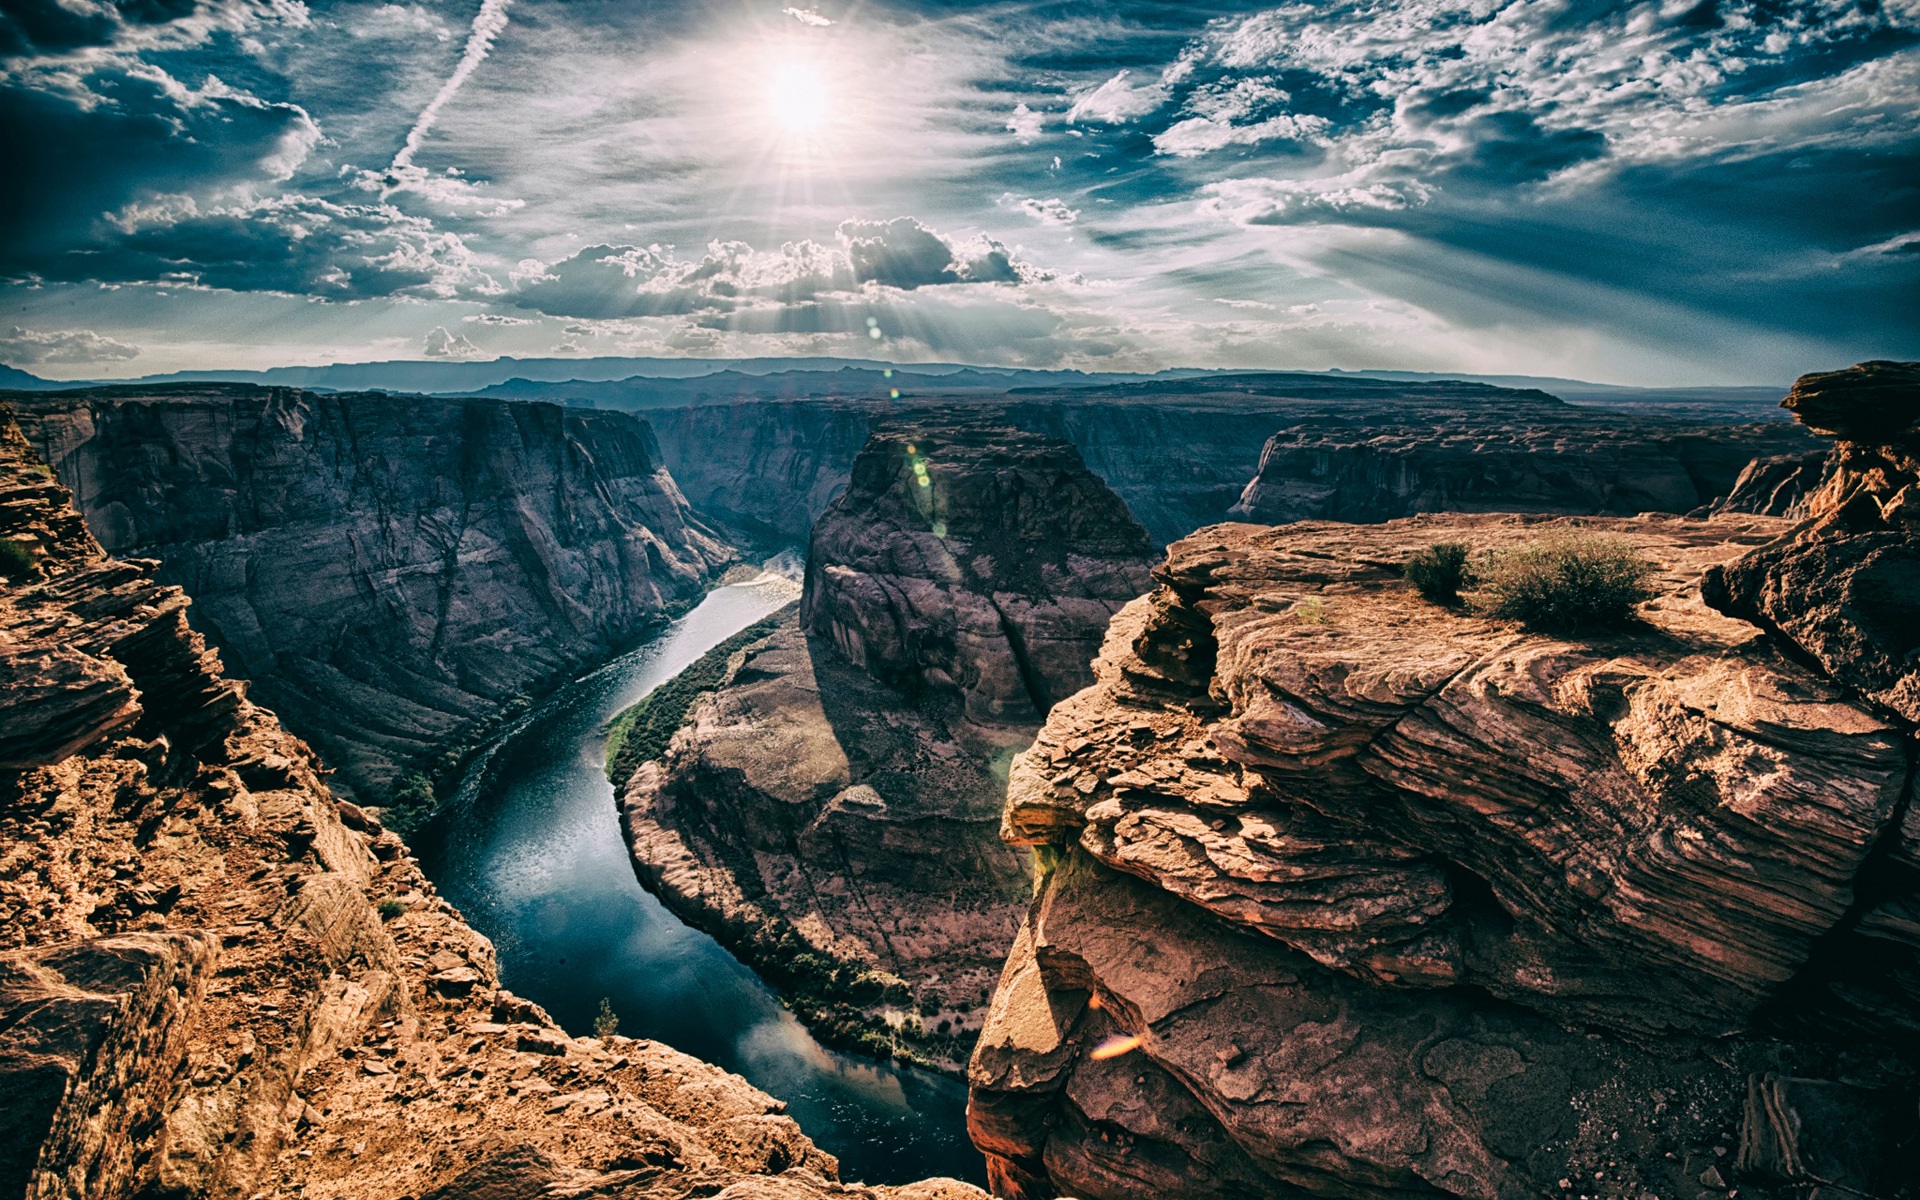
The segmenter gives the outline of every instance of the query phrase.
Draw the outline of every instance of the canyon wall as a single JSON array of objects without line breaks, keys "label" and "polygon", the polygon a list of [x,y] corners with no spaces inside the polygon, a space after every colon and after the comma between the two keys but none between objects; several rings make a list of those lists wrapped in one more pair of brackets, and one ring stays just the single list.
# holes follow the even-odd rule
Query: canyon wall
[{"label": "canyon wall", "polygon": [[321,752],[342,792],[368,804],[384,804],[404,772],[440,770],[528,698],[618,651],[699,596],[732,551],[695,518],[667,472],[649,427],[631,416],[498,401],[461,401],[212,385],[158,390],[101,389],[19,401],[20,424],[76,496],[89,524],[112,554],[160,560],[159,577],[195,597],[194,620],[263,703]]},{"label": "canyon wall", "polygon": [[651,412],[668,465],[695,507],[766,543],[799,543],[845,484],[871,421],[926,404],[984,412],[1005,423],[1072,442],[1090,469],[1114,490],[1159,546],[1238,513],[1267,523],[1312,518],[1379,521],[1423,511],[1544,511],[1602,514],[1692,510],[1726,495],[1751,459],[1807,452],[1815,440],[1794,425],[1716,423],[1570,406],[1544,394],[1482,385],[1260,375],[984,397],[917,397],[910,401],[768,401]]},{"label": "canyon wall", "polygon": [[[1002,1197],[1541,1197],[1910,1196],[1920,1144],[1911,1116],[1920,1088],[1920,822],[1913,807],[1916,566],[1910,408],[1880,399],[1878,424],[1801,419],[1842,436],[1835,453],[1864,469],[1839,472],[1803,521],[1757,516],[1594,518],[1580,525],[1629,544],[1657,568],[1636,625],[1595,637],[1561,637],[1420,598],[1399,574],[1410,554],[1443,540],[1490,552],[1538,541],[1552,522],[1522,515],[1429,515],[1374,525],[1215,526],[1171,546],[1154,591],[1115,616],[1089,689],[1059,705],[1011,773],[1003,836],[1034,848],[1044,872],[970,1066],[970,1127]],[[1884,368],[1801,386],[1861,413],[1895,376]]]},{"label": "canyon wall", "polygon": [[1087,470],[1069,444],[974,417],[942,413],[879,424],[851,468],[851,485],[814,526],[802,604],[767,633],[734,650],[713,693],[694,704],[670,746],[621,781],[624,819],[638,870],[646,884],[769,976],[822,1037],[956,1072],[963,1061],[1031,885],[1024,858],[995,837],[1009,759],[1027,744],[1047,708],[1091,679],[1087,666],[1112,613],[1148,586],[1149,541],[1117,497]]},{"label": "canyon wall", "polygon": [[109,559],[5,412],[0,410],[0,539],[8,548],[0,601],[0,977],[0,1195],[69,1200],[304,1198],[308,1200],[472,1200],[479,1197],[694,1195],[892,1200],[980,1200],[978,1189],[941,1179],[890,1189],[847,1184],[774,1099],[718,1069],[649,1041],[569,1037],[537,1007],[498,987],[492,946],[432,891],[399,837],[329,791],[316,755],[249,700],[190,624],[187,597],[157,579],[153,562]]}]

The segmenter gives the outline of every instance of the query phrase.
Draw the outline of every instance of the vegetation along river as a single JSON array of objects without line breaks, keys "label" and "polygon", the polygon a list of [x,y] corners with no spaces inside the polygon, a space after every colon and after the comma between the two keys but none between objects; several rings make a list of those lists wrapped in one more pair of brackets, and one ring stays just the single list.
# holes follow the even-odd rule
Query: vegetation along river
[{"label": "vegetation along river", "polygon": [[840,1159],[844,1179],[887,1185],[943,1174],[984,1184],[984,1164],[965,1135],[965,1087],[952,1079],[830,1051],[817,1043],[760,979],[706,934],[683,923],[640,886],[631,867],[604,768],[603,731],[606,721],[694,662],[705,651],[797,597],[797,586],[783,575],[767,574],[751,582],[718,588],[656,639],[562,690],[519,722],[476,758],[454,798],[412,840],[430,879],[497,948],[503,985],[543,1006],[574,1036],[589,1034],[603,998],[610,1001],[625,1035],[656,1040],[736,1073],[782,1101],[816,1143]]}]

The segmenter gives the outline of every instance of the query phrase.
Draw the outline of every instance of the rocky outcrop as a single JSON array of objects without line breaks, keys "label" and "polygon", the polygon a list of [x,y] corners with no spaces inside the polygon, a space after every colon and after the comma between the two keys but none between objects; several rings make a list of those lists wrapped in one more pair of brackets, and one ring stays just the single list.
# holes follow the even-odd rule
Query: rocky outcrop
[{"label": "rocky outcrop", "polygon": [[1118,497],[1089,472],[1069,445],[983,420],[944,419],[891,422],[876,430],[854,465],[849,489],[816,524],[810,542],[801,620],[811,632],[830,641],[847,661],[902,691],[953,694],[974,723],[1029,723],[1091,680],[1088,666],[1113,611],[1148,588],[1149,543]]},{"label": "rocky outcrop", "polygon": [[144,390],[109,388],[21,400],[21,424],[76,496],[90,526],[114,555],[159,559],[158,578],[194,596],[193,619],[264,703],[321,752],[342,792],[368,804],[383,804],[402,772],[439,770],[526,699],[618,650],[697,596],[731,552],[690,515],[644,422],[629,416],[496,401],[457,401],[206,385]]},{"label": "rocky outcrop", "polygon": [[767,634],[733,651],[711,696],[695,704],[665,752],[623,780],[623,817],[638,871],[649,887],[773,979],[799,1014],[830,1040],[958,1071],[1031,886],[1024,859],[995,837],[1009,759],[1028,743],[1046,707],[1079,687],[1112,611],[1148,587],[1146,535],[1067,444],[993,423],[945,415],[877,428],[854,467],[851,487],[816,524],[802,605]]},{"label": "rocky outcrop", "polygon": [[[84,672],[42,672],[30,701],[53,732],[7,763],[0,785],[0,1194],[39,1197],[324,1197],[352,1200],[471,1197],[705,1195],[963,1200],[977,1190],[941,1180],[896,1189],[840,1184],[833,1159],[816,1149],[773,1099],[719,1070],[651,1042],[573,1038],[496,984],[492,947],[435,894],[398,838],[329,792],[314,754],[222,676],[218,659],[187,624],[181,591],[156,581],[154,564],[109,560],[8,420],[0,419],[0,536],[34,550],[38,577],[0,589],[0,644],[17,660],[90,664]],[[101,679],[132,688],[132,714],[100,705]]]},{"label": "rocky outcrop", "polygon": [[1782,403],[1815,431],[1838,439],[1785,512],[1800,521],[1791,536],[1710,573],[1705,581],[1706,599],[1716,608],[1765,627],[1840,682],[1909,723],[1920,724],[1920,363],[1867,362],[1843,371],[1805,375]]},{"label": "rocky outcrop", "polygon": [[1587,521],[1630,542],[1659,569],[1639,627],[1597,640],[1564,640],[1421,600],[1399,577],[1399,563],[1437,540],[1492,550],[1540,538],[1539,517],[1419,517],[1381,525],[1216,526],[1172,546],[1155,591],[1114,618],[1090,689],[1059,705],[1011,773],[1004,835],[1051,866],[1008,963],[971,1066],[970,1126],[1002,1196],[1594,1196],[1797,1195],[1814,1181],[1880,1197],[1909,1182],[1919,1005],[1910,980],[1911,732],[1698,598],[1701,572],[1775,540],[1790,523],[1758,516]]}]

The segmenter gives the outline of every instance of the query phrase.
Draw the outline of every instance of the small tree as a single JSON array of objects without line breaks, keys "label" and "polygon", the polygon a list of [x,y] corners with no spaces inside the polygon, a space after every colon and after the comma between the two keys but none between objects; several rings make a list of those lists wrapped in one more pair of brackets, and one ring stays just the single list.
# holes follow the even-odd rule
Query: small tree
[{"label": "small tree", "polygon": [[603,1040],[612,1038],[618,1031],[620,1019],[610,1004],[610,998],[603,997],[593,1027],[595,1036]]},{"label": "small tree", "polygon": [[1627,541],[1568,530],[1537,542],[1493,555],[1483,576],[1492,615],[1518,620],[1531,629],[1567,634],[1618,628],[1632,621],[1635,608],[1654,594],[1649,582],[1654,569]]},{"label": "small tree", "polygon": [[1470,549],[1466,544],[1457,542],[1441,542],[1415,553],[1402,567],[1402,575],[1427,601],[1448,606],[1458,603],[1460,590],[1470,582],[1471,574],[1468,564]]}]

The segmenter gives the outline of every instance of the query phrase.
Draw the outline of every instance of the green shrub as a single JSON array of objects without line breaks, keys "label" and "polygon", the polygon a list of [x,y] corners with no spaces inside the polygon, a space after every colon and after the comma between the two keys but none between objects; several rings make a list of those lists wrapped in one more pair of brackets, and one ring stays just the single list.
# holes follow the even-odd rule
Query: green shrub
[{"label": "green shrub", "polygon": [[1471,573],[1468,564],[1470,549],[1466,544],[1457,542],[1440,542],[1416,553],[1401,567],[1403,576],[1423,598],[1437,604],[1452,605],[1458,602],[1460,590],[1471,582]]},{"label": "green shrub", "polygon": [[735,652],[773,632],[789,610],[783,609],[720,643],[669,681],[658,686],[637,703],[615,716],[606,729],[606,774],[617,789],[622,788],[642,763],[660,758],[699,696],[716,689],[724,678],[728,661]]},{"label": "green shrub", "polygon": [[1303,624],[1318,625],[1328,624],[1330,620],[1327,607],[1320,596],[1310,596],[1294,604],[1292,611],[1298,620]]},{"label": "green shrub", "polygon": [[594,1035],[603,1040],[609,1039],[619,1031],[619,1017],[612,1007],[609,998],[603,998],[593,1024]]},{"label": "green shrub", "polygon": [[405,772],[397,778],[381,814],[381,824],[403,836],[409,834],[431,815],[437,803],[433,784],[427,776],[418,772]]},{"label": "green shrub", "polygon": [[387,898],[379,901],[375,908],[383,921],[390,921],[404,914],[406,906],[394,898]]},{"label": "green shrub", "polygon": [[31,544],[13,539],[0,538],[0,576],[16,580],[31,578],[38,573],[36,552]]},{"label": "green shrub", "polygon": [[1572,635],[1622,627],[1633,619],[1636,606],[1654,595],[1648,580],[1655,569],[1624,540],[1568,530],[1538,542],[1492,555],[1482,578],[1492,615],[1517,620],[1532,629]]}]

